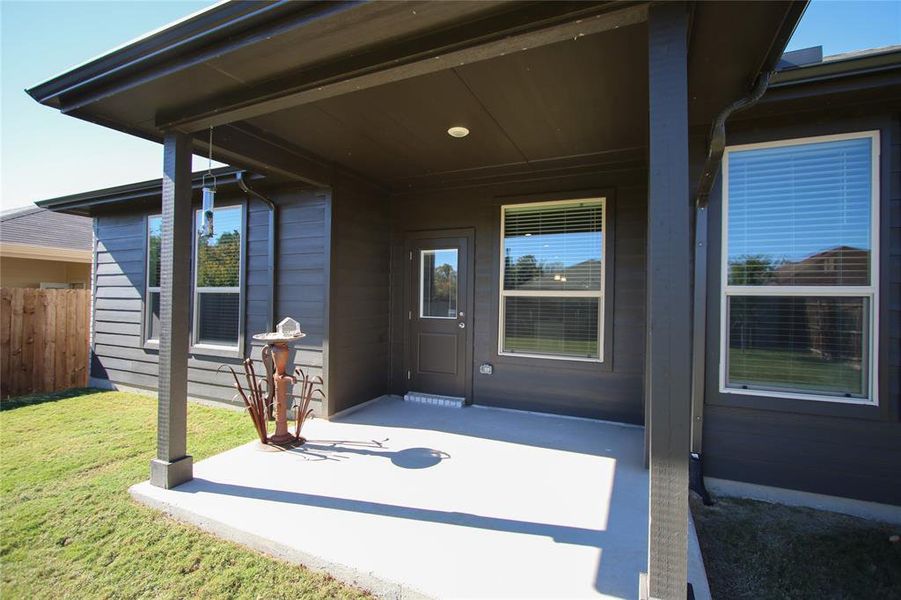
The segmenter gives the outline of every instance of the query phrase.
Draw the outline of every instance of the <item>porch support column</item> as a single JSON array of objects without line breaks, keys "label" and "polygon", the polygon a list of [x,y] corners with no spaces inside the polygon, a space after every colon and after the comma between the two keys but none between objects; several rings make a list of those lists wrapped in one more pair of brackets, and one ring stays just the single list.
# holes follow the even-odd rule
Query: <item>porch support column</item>
[{"label": "porch support column", "polygon": [[192,237],[192,194],[191,171],[192,141],[189,135],[178,133],[166,133],[164,140],[164,168],[162,192],[162,223],[160,261],[160,319],[157,457],[151,461],[151,485],[170,489],[192,479],[192,457],[186,454],[187,378],[189,315],[189,261]]},{"label": "porch support column", "polygon": [[641,598],[684,600],[687,594],[688,465],[690,442],[691,311],[690,290],[690,212],[688,168],[687,80],[687,42],[689,15],[685,3],[659,3],[650,6],[648,28],[649,52],[649,156],[648,305],[649,340],[647,352],[650,371],[647,376],[650,481],[648,574],[641,582]]}]

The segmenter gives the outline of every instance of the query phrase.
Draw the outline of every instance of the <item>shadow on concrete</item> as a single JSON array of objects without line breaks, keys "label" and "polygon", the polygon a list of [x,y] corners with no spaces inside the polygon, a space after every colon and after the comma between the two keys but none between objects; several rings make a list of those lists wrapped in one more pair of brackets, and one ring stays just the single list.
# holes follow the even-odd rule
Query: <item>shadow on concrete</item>
[{"label": "shadow on concrete", "polygon": [[511,533],[544,536],[561,543],[595,547],[600,548],[606,531],[547,524],[479,515],[468,513],[410,507],[360,500],[228,484],[196,478],[174,490],[180,493],[202,493],[228,495],[240,497],[358,513],[491,530]]},{"label": "shadow on concrete", "polygon": [[292,454],[311,460],[342,460],[348,458],[348,455],[357,455],[381,457],[389,459],[396,466],[407,469],[421,469],[433,467],[445,460],[450,459],[450,455],[445,452],[429,448],[417,447],[394,451],[387,449],[383,444],[389,440],[367,442],[316,440],[309,440],[301,446],[287,450]]},{"label": "shadow on concrete", "polygon": [[[634,446],[634,439],[642,439],[643,428],[633,425],[532,413],[521,411],[469,406],[461,409],[435,407],[405,402],[398,397],[385,397],[349,414],[335,418],[335,422],[394,428],[431,430],[537,447],[616,458],[642,468],[643,445]],[[597,436],[599,428],[609,432],[610,436]]]}]

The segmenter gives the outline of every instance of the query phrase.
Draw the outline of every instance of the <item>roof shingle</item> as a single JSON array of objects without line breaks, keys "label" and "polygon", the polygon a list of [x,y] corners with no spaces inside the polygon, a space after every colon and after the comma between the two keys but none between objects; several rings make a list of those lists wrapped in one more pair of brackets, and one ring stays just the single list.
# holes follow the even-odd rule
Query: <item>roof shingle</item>
[{"label": "roof shingle", "polygon": [[32,206],[24,208],[14,209],[0,213],[0,242],[24,244],[79,250],[92,250],[92,218],[59,213]]}]

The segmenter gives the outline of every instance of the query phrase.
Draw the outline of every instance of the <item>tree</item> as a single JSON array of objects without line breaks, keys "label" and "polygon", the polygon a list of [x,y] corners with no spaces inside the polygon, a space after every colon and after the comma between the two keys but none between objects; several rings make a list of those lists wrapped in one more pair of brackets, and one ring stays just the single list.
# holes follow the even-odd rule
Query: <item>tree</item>
[{"label": "tree", "polygon": [[508,265],[508,278],[512,283],[514,288],[518,288],[541,275],[543,271],[541,266],[535,256],[530,254],[519,257],[513,265]]},{"label": "tree", "polygon": [[198,237],[198,270],[197,283],[198,287],[239,287],[240,239],[240,232],[233,230],[210,238]]},{"label": "tree", "polygon": [[772,258],[765,255],[745,255],[729,261],[729,270],[728,283],[731,285],[767,285],[772,282],[775,273],[779,265]]}]

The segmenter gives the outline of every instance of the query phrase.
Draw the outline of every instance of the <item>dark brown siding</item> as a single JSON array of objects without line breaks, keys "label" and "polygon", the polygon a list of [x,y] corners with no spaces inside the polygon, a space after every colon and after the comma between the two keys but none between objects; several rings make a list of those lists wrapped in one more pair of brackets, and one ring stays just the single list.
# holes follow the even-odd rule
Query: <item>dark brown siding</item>
[{"label": "dark brown siding", "polygon": [[[92,377],[127,386],[150,389],[157,389],[158,355],[156,349],[145,349],[142,344],[146,257],[146,214],[122,213],[96,217],[96,244],[97,270],[95,286]],[[270,196],[279,206],[278,300],[276,322],[287,315],[296,318],[308,335],[295,349],[294,363],[318,375],[322,373],[322,351],[325,317],[324,309],[327,232],[325,228],[328,204],[327,193],[283,191]],[[268,208],[258,200],[247,203],[245,321],[245,354],[260,359],[260,346],[251,340],[252,335],[266,330],[268,310]],[[216,372],[221,364],[240,364],[240,358],[209,356],[197,353],[189,357],[188,392],[191,396],[229,402],[234,396],[229,374]],[[244,201],[239,197],[226,197],[221,201]]]},{"label": "dark brown siding", "polygon": [[897,481],[901,466],[901,423],[899,419],[899,350],[901,343],[901,182],[901,132],[897,115],[871,106],[823,114],[772,116],[764,121],[744,120],[731,126],[729,144],[734,144],[879,129],[881,138],[880,189],[880,235],[878,407],[719,393],[719,341],[721,210],[719,185],[711,196],[710,223],[706,401],[704,433],[705,472],[709,476],[901,505],[901,488]]},{"label": "dark brown siding", "polygon": [[[645,324],[644,306],[647,191],[645,172],[638,170],[564,178],[400,195],[392,199],[392,285],[391,392],[405,393],[405,384],[403,309],[404,237],[406,231],[458,228],[471,228],[475,231],[473,332],[472,401],[479,404],[639,423],[643,422],[642,398]],[[607,292],[607,311],[605,364],[595,364],[498,355],[498,317],[500,205],[554,199],[580,191],[607,195],[611,201],[607,216],[614,238],[612,277]],[[478,366],[486,362],[494,365],[493,375],[479,375]]]},{"label": "dark brown siding", "polygon": [[384,193],[361,184],[345,181],[337,185],[333,193],[331,209],[331,250],[329,335],[328,342],[328,413],[332,414],[387,393],[388,377],[388,327],[389,299],[388,250],[389,242],[388,203]]}]

